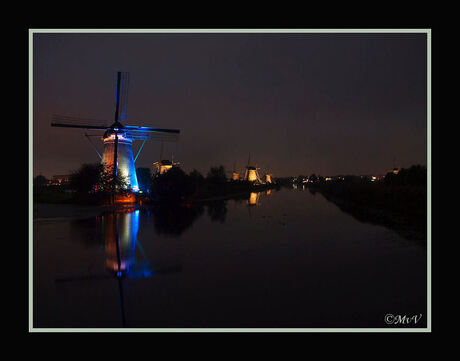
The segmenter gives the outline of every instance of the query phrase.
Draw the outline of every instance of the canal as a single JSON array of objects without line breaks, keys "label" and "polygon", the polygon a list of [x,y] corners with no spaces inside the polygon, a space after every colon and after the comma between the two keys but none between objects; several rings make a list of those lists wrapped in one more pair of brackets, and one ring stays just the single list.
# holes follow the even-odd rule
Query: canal
[{"label": "canal", "polygon": [[427,247],[411,241],[382,226],[360,222],[317,193],[313,194],[306,189],[281,189],[252,194],[248,197],[199,205],[186,205],[174,208],[157,206],[146,209],[113,211],[86,218],[53,218],[36,220],[33,227],[33,327],[86,328],[136,327],[141,328],[258,328],[395,327],[385,323],[385,314],[422,316],[419,322],[409,327],[427,327]]}]

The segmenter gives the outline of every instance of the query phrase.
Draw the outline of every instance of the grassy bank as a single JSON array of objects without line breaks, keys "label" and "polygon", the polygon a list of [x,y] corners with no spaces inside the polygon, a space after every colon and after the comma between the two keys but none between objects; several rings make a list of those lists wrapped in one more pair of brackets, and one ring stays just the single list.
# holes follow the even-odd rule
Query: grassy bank
[{"label": "grassy bank", "polygon": [[309,184],[310,191],[321,193],[325,198],[334,203],[342,210],[352,215],[359,220],[385,226],[394,230],[404,237],[426,243],[427,233],[427,193],[426,186],[414,185],[389,185],[382,182],[374,182],[352,183],[348,184],[343,182],[321,182],[323,183]]},{"label": "grassy bank", "polygon": [[70,203],[74,202],[75,197],[74,193],[66,192],[64,190],[54,189],[50,187],[48,188],[42,187],[44,188],[35,188],[33,192],[33,203],[44,203],[55,204]]}]

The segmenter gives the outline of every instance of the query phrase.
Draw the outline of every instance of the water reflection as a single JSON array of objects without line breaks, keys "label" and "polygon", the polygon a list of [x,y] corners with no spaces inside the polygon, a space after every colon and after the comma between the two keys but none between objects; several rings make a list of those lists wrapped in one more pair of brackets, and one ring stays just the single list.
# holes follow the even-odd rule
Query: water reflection
[{"label": "water reflection", "polygon": [[[103,215],[102,220],[105,242],[105,254],[106,256],[105,265],[107,269],[113,272],[118,276],[126,276],[130,278],[135,278],[148,277],[152,275],[152,271],[149,263],[145,256],[141,245],[137,238],[139,227],[139,210],[131,211],[120,210],[108,213]],[[143,257],[136,261],[135,256],[136,245]]]},{"label": "water reflection", "polygon": [[[403,247],[387,241],[388,230],[357,222],[354,218],[346,216],[322,196],[311,196],[307,186],[304,192],[268,190],[258,193],[242,193],[235,202],[230,200],[172,207],[158,206],[138,209],[112,211],[81,221],[63,222],[34,223],[35,268],[39,265],[34,275],[34,326],[53,327],[209,327],[356,327],[380,326],[389,305],[399,305],[403,312],[419,313],[425,306],[426,284],[424,280],[426,255],[411,247]],[[388,259],[394,259],[392,267],[388,267]],[[265,243],[248,241],[261,238]],[[56,288],[48,287],[56,279]],[[397,235],[390,233],[391,238],[400,239]],[[260,300],[264,300],[264,307],[260,307]],[[335,302],[340,297],[340,308]]]},{"label": "water reflection", "polygon": [[186,204],[182,205],[167,206],[169,205],[154,206],[149,208],[147,214],[153,218],[155,232],[159,235],[165,235],[174,237],[178,237],[184,233],[204,212],[204,205],[197,205]]},{"label": "water reflection", "polygon": [[259,203],[260,193],[252,192],[251,192],[248,200],[247,201],[247,205],[250,206],[257,206]]},{"label": "water reflection", "polygon": [[215,201],[207,204],[207,209],[208,217],[209,215],[211,221],[214,222],[224,223],[226,218],[227,212],[227,210],[226,201]]}]

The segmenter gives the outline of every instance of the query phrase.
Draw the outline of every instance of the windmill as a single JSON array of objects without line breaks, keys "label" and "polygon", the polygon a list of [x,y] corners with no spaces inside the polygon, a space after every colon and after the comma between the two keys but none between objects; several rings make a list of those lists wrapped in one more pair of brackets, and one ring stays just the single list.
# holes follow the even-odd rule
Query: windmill
[{"label": "windmill", "polygon": [[273,182],[272,178],[272,174],[268,171],[270,170],[268,168],[266,172],[264,172],[264,180],[266,184],[272,184]]},{"label": "windmill", "polygon": [[178,162],[174,162],[174,156],[172,153],[171,160],[163,159],[162,155],[163,153],[163,142],[161,142],[160,154],[159,161],[153,163],[153,165],[156,171],[156,175],[161,175],[165,173],[171,169],[172,167],[177,166],[181,163]]},{"label": "windmill", "polygon": [[236,168],[236,161],[233,165],[233,168],[231,172],[229,171],[227,171],[227,173],[231,173],[231,180],[234,181],[239,181],[239,173]]},{"label": "windmill", "polygon": [[[136,172],[134,164],[142,149],[146,141],[157,139],[171,141],[175,141],[180,131],[176,129],[168,129],[138,126],[130,126],[122,124],[127,120],[127,101],[128,95],[129,73],[123,72],[117,72],[114,122],[80,118],[58,115],[54,115],[50,126],[57,127],[88,129],[95,131],[104,132],[95,135],[103,138],[104,148],[102,156],[98,153],[105,170],[113,171],[113,182],[119,173],[126,181],[126,188],[134,193],[139,191]],[[135,158],[133,156],[133,152],[132,145],[134,140],[142,140],[143,142]],[[94,134],[90,135],[85,133],[85,136],[95,136]]]},{"label": "windmill", "polygon": [[245,181],[248,181],[254,183],[262,184],[262,182],[259,176],[258,171],[259,168],[250,165],[250,154],[249,152],[248,162],[245,173],[244,178]]}]

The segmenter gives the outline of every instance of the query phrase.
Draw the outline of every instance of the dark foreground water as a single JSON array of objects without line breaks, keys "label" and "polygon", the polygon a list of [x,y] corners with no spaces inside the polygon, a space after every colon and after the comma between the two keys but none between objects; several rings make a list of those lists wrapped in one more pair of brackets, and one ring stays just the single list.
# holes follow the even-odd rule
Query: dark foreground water
[{"label": "dark foreground water", "polygon": [[145,210],[111,212],[95,217],[77,220],[57,219],[34,222],[33,327],[113,327],[182,328],[227,327],[249,328],[390,327],[384,320],[386,314],[413,316],[422,316],[421,320],[404,327],[426,327],[427,253],[424,247],[402,238],[390,229],[360,222],[342,211],[319,194],[312,194],[307,190],[283,190],[252,194],[250,198],[172,209],[158,207]]}]

